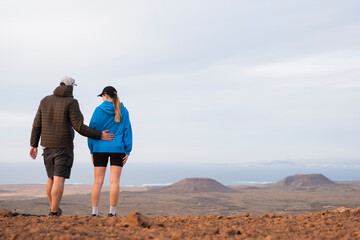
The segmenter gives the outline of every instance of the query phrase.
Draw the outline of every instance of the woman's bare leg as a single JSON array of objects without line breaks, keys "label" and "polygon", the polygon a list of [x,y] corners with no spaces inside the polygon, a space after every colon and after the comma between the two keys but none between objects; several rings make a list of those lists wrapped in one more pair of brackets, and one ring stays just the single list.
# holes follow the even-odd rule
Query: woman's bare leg
[{"label": "woman's bare leg", "polygon": [[119,190],[120,192],[119,186],[121,173],[122,171],[122,167],[118,166],[111,166],[110,173],[110,206],[115,207],[116,207],[118,201],[119,195]]},{"label": "woman's bare leg", "polygon": [[93,207],[97,207],[99,203],[100,196],[101,190],[103,184],[106,171],[106,167],[94,167],[94,184],[92,190],[91,196],[92,204]]}]

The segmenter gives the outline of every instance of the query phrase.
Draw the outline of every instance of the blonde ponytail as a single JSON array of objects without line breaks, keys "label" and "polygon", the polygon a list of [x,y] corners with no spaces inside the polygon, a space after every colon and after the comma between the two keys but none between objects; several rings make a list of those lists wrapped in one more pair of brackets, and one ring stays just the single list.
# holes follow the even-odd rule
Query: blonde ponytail
[{"label": "blonde ponytail", "polygon": [[116,94],[112,99],[113,105],[114,105],[115,113],[115,122],[119,123],[120,122],[121,114],[121,106],[119,98]]}]

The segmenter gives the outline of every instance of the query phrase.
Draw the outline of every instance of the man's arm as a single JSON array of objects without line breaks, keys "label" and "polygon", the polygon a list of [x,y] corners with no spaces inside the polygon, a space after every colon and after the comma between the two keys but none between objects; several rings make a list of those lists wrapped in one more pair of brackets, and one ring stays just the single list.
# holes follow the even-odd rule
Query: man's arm
[{"label": "man's arm", "polygon": [[40,105],[34,119],[33,124],[30,141],[31,148],[30,150],[30,154],[31,158],[36,159],[37,155],[37,149],[41,134],[41,114]]},{"label": "man's arm", "polygon": [[40,105],[37,112],[33,122],[32,130],[31,135],[30,142],[30,146],[35,147],[35,148],[38,147],[39,139],[40,141],[41,131],[41,109]]},{"label": "man's arm", "polygon": [[101,132],[88,127],[83,123],[84,119],[79,107],[78,101],[74,100],[70,105],[69,110],[69,115],[70,123],[75,130],[80,134],[87,137],[96,139],[109,140],[113,140],[115,136],[116,135],[107,133],[109,131],[108,130]]}]

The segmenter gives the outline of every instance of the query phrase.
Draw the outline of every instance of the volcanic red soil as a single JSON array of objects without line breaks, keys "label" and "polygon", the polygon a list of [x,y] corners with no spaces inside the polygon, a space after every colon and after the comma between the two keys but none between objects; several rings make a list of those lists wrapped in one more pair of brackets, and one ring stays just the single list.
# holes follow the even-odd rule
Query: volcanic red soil
[{"label": "volcanic red soil", "polygon": [[90,192],[92,186],[82,185],[66,185],[61,205],[65,216],[57,217],[47,217],[49,208],[45,192],[45,185],[0,185],[0,235],[0,239],[136,239],[280,239],[360,239],[360,182],[334,182],[319,174],[297,175],[288,177],[277,183],[264,186],[225,186],[214,180],[206,178],[182,180],[170,186],[156,189],[122,187],[117,212],[120,216],[111,218],[107,217],[109,197],[108,187],[104,187],[99,207],[100,217],[90,217],[91,209]]},{"label": "volcanic red soil", "polygon": [[74,239],[268,239],[360,239],[360,208],[356,209],[339,208],[335,210],[299,215],[288,215],[270,214],[259,216],[246,214],[238,216],[225,216],[221,215],[186,217],[165,216],[149,218],[136,211],[125,217],[88,217],[72,216],[50,217],[16,215],[9,210],[0,209],[0,239],[57,239],[61,240]]}]

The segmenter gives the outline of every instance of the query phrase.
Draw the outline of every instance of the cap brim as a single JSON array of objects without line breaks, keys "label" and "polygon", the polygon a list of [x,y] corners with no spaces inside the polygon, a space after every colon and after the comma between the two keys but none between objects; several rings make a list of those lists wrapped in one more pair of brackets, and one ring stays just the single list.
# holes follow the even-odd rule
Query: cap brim
[{"label": "cap brim", "polygon": [[97,95],[97,97],[102,97],[102,92],[101,94]]}]

